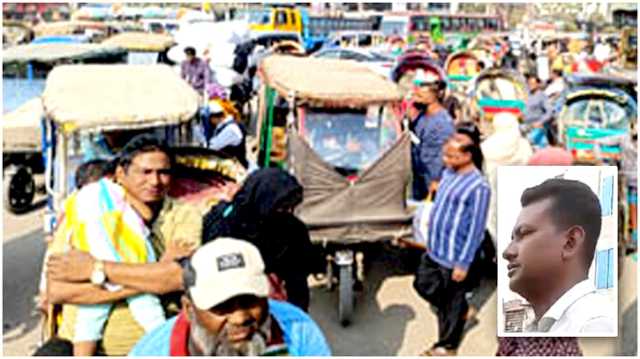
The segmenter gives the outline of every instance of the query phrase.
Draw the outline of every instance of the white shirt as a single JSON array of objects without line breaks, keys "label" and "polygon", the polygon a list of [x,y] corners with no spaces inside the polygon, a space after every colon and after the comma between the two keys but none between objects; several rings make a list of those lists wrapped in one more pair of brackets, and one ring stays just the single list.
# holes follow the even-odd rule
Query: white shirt
[{"label": "white shirt", "polygon": [[553,80],[545,90],[545,94],[549,97],[552,97],[559,94],[563,91],[565,87],[564,81],[562,78],[558,78],[554,80]]},{"label": "white shirt", "polygon": [[614,336],[617,331],[615,327],[614,312],[612,304],[607,302],[603,296],[597,293],[591,279],[587,279],[575,285],[561,296],[548,310],[538,322],[534,322],[526,331],[543,331],[537,327],[545,321],[552,320],[554,323],[547,332],[557,336],[604,335]]}]

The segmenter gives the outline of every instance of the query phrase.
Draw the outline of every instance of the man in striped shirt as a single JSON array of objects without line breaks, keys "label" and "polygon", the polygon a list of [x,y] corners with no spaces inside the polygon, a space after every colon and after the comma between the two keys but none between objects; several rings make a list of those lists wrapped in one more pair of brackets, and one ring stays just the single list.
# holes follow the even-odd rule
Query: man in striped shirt
[{"label": "man in striped shirt", "polygon": [[490,186],[479,170],[482,166],[482,157],[479,145],[479,136],[474,136],[466,130],[460,129],[445,144],[443,158],[446,167],[439,185],[437,195],[430,214],[427,250],[423,257],[415,278],[414,287],[421,296],[437,308],[439,339],[425,354],[430,355],[455,355],[461,341],[468,305],[464,294],[471,289],[467,274],[476,253],[484,237],[490,194]]}]

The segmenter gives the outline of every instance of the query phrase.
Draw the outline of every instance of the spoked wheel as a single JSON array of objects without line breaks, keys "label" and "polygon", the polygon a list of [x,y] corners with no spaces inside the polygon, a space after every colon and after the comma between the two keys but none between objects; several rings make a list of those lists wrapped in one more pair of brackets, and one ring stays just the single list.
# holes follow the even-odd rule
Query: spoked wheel
[{"label": "spoked wheel", "polygon": [[5,206],[10,212],[18,214],[26,211],[30,208],[35,195],[36,188],[34,179],[30,169],[24,166],[17,166],[11,165],[4,171],[4,202]]}]

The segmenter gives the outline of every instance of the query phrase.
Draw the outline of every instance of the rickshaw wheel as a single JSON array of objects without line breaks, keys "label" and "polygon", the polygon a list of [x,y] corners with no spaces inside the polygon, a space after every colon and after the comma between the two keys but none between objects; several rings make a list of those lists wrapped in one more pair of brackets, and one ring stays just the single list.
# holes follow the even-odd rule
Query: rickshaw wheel
[{"label": "rickshaw wheel", "polygon": [[353,288],[354,284],[351,264],[347,265],[339,265],[339,291],[338,293],[339,297],[338,314],[339,320],[342,326],[346,326],[351,323],[354,307],[354,295]]},{"label": "rickshaw wheel", "polygon": [[22,166],[10,165],[4,172],[4,206],[11,212],[17,214],[23,213],[29,209],[35,196],[35,182],[30,169],[28,167]]}]

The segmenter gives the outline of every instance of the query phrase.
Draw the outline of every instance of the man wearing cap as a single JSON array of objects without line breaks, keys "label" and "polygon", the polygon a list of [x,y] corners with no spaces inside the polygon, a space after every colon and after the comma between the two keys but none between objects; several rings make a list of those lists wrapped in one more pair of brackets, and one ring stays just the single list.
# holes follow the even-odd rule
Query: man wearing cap
[{"label": "man wearing cap", "polygon": [[324,356],[332,355],[320,329],[306,313],[291,304],[268,299],[269,283],[264,271],[264,263],[257,248],[248,242],[229,238],[219,238],[198,249],[190,259],[182,259],[183,279],[186,290],[182,300],[182,312],[142,338],[130,352],[130,356],[250,356],[269,355]]},{"label": "man wearing cap", "polygon": [[230,102],[223,100],[212,100],[209,104],[210,115],[209,120],[214,129],[211,137],[208,141],[208,148],[226,153],[238,159],[243,166],[247,167],[246,153],[245,132],[239,123],[235,119],[237,112]]},{"label": "man wearing cap", "polygon": [[411,124],[411,129],[415,136],[412,146],[413,190],[413,198],[417,200],[424,200],[430,192],[434,192],[443,170],[442,149],[446,141],[454,132],[453,120],[446,109],[442,106],[446,84],[437,78],[430,78],[419,69],[413,83],[418,86],[414,95],[414,106],[420,113]]}]

